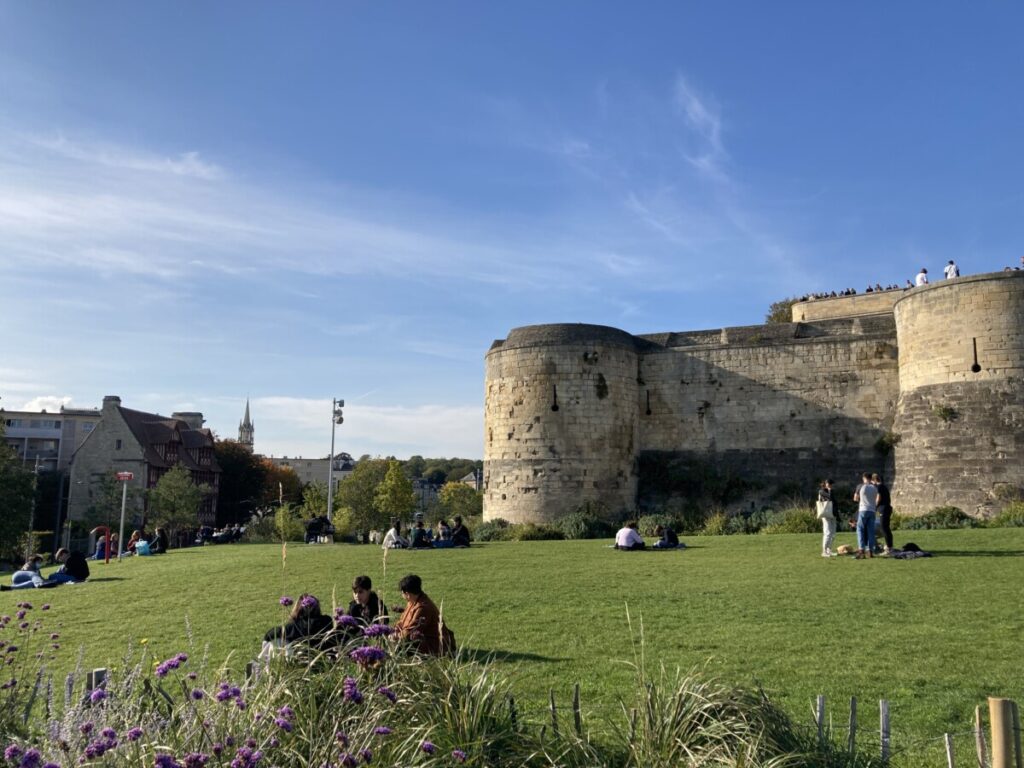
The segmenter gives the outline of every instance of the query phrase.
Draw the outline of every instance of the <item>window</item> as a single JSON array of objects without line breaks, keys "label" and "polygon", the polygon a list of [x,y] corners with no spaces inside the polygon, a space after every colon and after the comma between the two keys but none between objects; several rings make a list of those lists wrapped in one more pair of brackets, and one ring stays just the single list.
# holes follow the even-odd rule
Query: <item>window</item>
[{"label": "window", "polygon": [[115,450],[121,450],[122,448],[122,440],[120,439],[116,439],[115,442]]},{"label": "window", "polygon": [[94,427],[94,424],[90,422],[85,422],[81,424],[82,431],[87,433],[92,431]]}]

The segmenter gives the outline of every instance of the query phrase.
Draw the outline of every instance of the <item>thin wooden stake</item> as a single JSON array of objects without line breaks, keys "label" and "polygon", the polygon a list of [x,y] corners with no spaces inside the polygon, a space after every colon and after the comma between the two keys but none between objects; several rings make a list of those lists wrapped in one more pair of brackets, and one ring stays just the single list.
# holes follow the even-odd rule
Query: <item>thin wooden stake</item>
[{"label": "thin wooden stake", "polygon": [[518,721],[515,700],[513,696],[509,694],[508,698],[508,702],[510,721],[513,731],[514,732],[518,732]]},{"label": "thin wooden stake", "polygon": [[550,689],[550,709],[553,735],[556,740],[559,736],[559,731],[557,713],[554,690]]},{"label": "thin wooden stake", "polygon": [[982,721],[981,707],[978,705],[975,712],[975,738],[978,763],[978,768],[988,768],[987,757],[987,750]]},{"label": "thin wooden stake", "polygon": [[883,764],[888,764],[890,753],[890,723],[889,702],[886,700],[879,700],[880,716],[880,750],[881,760]]},{"label": "thin wooden stake", "polygon": [[582,737],[582,720],[580,704],[580,685],[577,681],[574,686],[573,699],[572,703],[575,733],[578,737]]},{"label": "thin wooden stake", "polygon": [[1013,736],[1015,751],[1016,768],[1024,768],[1024,754],[1022,754],[1021,720],[1019,708],[1016,701],[1011,701],[1013,729]]},{"label": "thin wooden stake", "polygon": [[1015,768],[1014,763],[1013,717],[1012,702],[1008,699],[991,697],[988,699],[990,720],[992,768]]},{"label": "thin wooden stake", "polygon": [[816,700],[816,707],[815,716],[817,728],[819,749],[824,749],[824,731],[825,709],[825,695],[819,694]]},{"label": "thin wooden stake", "polygon": [[955,768],[952,734],[948,733],[944,733],[944,738],[947,760],[947,768]]},{"label": "thin wooden stake", "polygon": [[851,755],[855,753],[856,749],[857,713],[857,701],[856,697],[851,697],[850,702],[850,715],[849,724],[848,747],[848,751]]}]

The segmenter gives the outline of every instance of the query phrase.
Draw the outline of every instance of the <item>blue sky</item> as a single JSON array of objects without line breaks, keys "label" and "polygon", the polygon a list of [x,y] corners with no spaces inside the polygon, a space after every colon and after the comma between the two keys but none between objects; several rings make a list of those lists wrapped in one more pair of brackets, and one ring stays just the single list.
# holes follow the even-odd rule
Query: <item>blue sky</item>
[{"label": "blue sky", "polygon": [[772,300],[801,293],[903,281],[925,265],[934,275],[952,257],[966,273],[994,271],[1019,260],[1024,226],[1024,54],[1020,45],[1024,7],[1008,3],[517,3],[0,2],[0,403],[6,407],[96,406],[107,393],[142,411],[202,410],[218,434],[234,437],[247,395],[252,399],[258,451],[276,455],[327,455],[331,396],[348,400],[338,448],[357,454],[482,456],[483,356],[492,341],[520,324],[589,321],[640,333],[759,323]]}]

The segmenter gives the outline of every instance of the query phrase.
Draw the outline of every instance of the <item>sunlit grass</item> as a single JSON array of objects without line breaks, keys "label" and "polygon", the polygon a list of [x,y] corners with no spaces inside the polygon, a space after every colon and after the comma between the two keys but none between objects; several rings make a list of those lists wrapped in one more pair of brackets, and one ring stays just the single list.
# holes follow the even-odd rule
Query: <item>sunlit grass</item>
[{"label": "sunlit grass", "polygon": [[[849,696],[860,699],[862,742],[877,738],[877,699],[891,701],[894,749],[970,728],[974,706],[993,694],[1024,700],[1024,679],[1018,674],[1024,602],[1024,529],[906,532],[938,557],[907,562],[819,558],[819,537],[808,535],[691,538],[686,552],[619,553],[596,541],[485,544],[464,550],[390,552],[385,583],[375,585],[390,606],[400,602],[395,584],[405,573],[418,572],[467,654],[495,655],[499,668],[510,674],[522,718],[546,719],[550,690],[567,717],[573,684],[579,681],[584,718],[591,727],[621,711],[620,695],[632,685],[642,642],[647,664],[686,669],[700,666],[724,680],[745,685],[759,684],[796,719],[809,723],[812,697],[825,692],[837,725],[845,722]],[[237,670],[258,652],[261,635],[281,619],[278,597],[312,591],[324,604],[349,602],[351,578],[364,572],[380,583],[384,564],[378,547],[289,544],[285,561],[280,546],[244,545],[212,546],[108,565],[92,564],[94,579],[89,584],[0,594],[0,612],[8,612],[23,598],[54,604],[53,618],[63,623],[59,667],[71,668],[81,645],[87,667],[116,665],[128,638],[146,639],[158,657],[182,648],[188,618],[198,644],[209,643],[211,660],[229,657]],[[635,630],[627,629],[627,605]]]}]

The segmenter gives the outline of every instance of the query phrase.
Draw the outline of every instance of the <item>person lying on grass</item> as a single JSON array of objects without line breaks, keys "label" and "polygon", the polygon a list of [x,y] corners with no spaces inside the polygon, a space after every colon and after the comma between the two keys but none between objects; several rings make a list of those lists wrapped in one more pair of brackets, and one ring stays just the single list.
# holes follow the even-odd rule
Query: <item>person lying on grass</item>
[{"label": "person lying on grass", "polygon": [[[31,578],[25,584],[25,576],[19,577],[19,583],[14,585],[12,575],[12,586],[0,585],[0,590],[5,591],[14,589],[31,587],[40,588],[52,588],[68,583],[77,583],[86,581],[90,574],[89,568],[85,558],[82,554],[62,548],[56,552],[56,560],[62,564],[60,568],[47,579],[39,581]],[[34,564],[34,559],[25,565]],[[35,555],[41,563],[41,556]],[[16,573],[21,573],[25,570],[24,566],[22,570]]]},{"label": "person lying on grass", "polygon": [[437,656],[454,654],[455,648],[455,636],[441,618],[438,608],[423,591],[421,578],[417,575],[411,574],[401,578],[398,587],[407,603],[395,628],[394,638],[399,642],[406,642],[414,653]]},{"label": "person lying on grass", "polygon": [[10,586],[5,585],[1,586],[4,591],[15,589],[33,588],[42,586],[45,582],[44,578],[41,576],[40,569],[44,558],[40,554],[36,554],[29,557],[23,565],[21,569],[13,573]]}]

